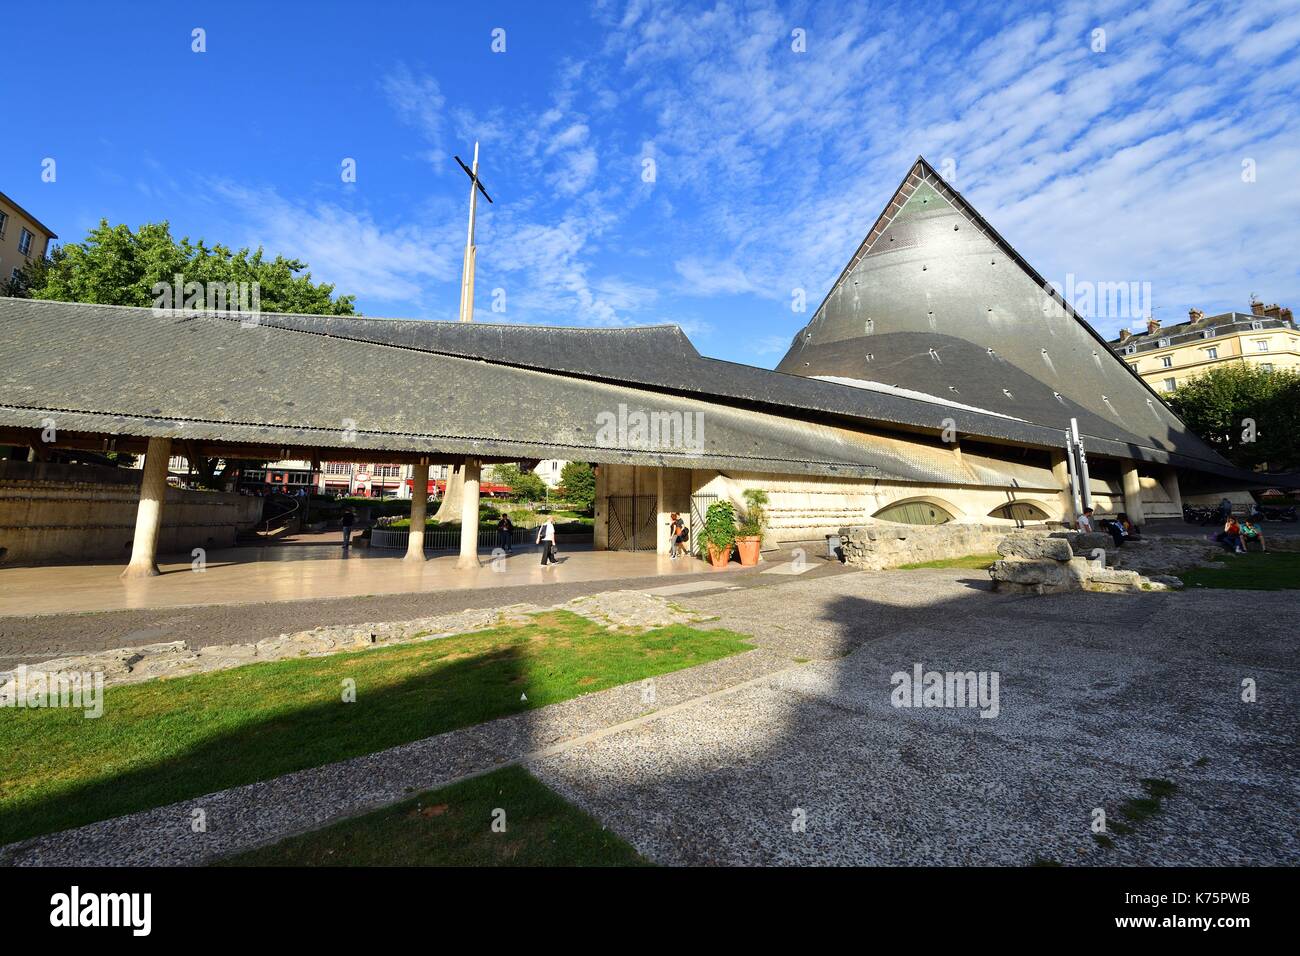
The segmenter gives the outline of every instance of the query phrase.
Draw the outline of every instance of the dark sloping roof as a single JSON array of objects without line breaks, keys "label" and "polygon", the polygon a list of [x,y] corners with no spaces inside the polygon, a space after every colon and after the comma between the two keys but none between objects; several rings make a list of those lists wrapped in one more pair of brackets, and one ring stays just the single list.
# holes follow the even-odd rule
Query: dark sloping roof
[{"label": "dark sloping roof", "polygon": [[[784,415],[818,415],[841,424],[880,423],[939,433],[950,418],[962,434],[1049,447],[1059,447],[1069,414],[1060,425],[1046,425],[1018,418],[1015,409],[993,408],[987,413],[971,408],[968,400],[937,383],[890,382],[922,394],[886,389],[871,391],[795,374],[776,372],[700,356],[677,326],[613,329],[569,328],[407,320],[262,314],[261,324],[358,341],[375,342],[529,368],[541,368],[599,381],[632,384],[679,395],[718,399]],[[1104,424],[1092,430],[1093,419],[1084,409],[1074,408],[1091,452],[1218,470],[1231,467],[1195,438],[1177,450],[1172,443],[1142,442],[1132,435],[1115,433]]]},{"label": "dark sloping roof", "polygon": [[[1005,483],[1014,473],[1000,474],[997,463],[972,467],[951,451],[743,408],[568,375],[287,327],[295,322],[241,325],[241,315],[0,299],[0,425],[36,429],[49,420],[62,431],[351,450],[364,449],[504,458],[560,458],[798,474],[838,475],[943,483]],[[703,448],[611,446],[600,436],[601,416],[617,416],[621,410],[703,417]]]},{"label": "dark sloping roof", "polygon": [[[945,481],[975,480],[948,472],[945,460],[906,463],[865,432],[899,428],[937,434],[951,418],[960,433],[1052,448],[1061,444],[1061,429],[984,413],[901,393],[877,392],[700,357],[677,327],[638,329],[579,329],[263,314],[247,329],[244,316],[0,298],[0,352],[14,357],[0,373],[0,425],[38,427],[43,411],[57,411],[61,429],[337,448],[344,418],[357,421],[356,448],[474,453],[487,457],[552,457],[735,468],[791,473],[854,474]],[[632,408],[708,412],[710,444],[703,458],[647,452],[593,450],[593,416],[622,404]],[[1087,441],[1090,452],[1165,462],[1239,479],[1242,473],[1228,466],[1134,443],[1093,437]]]},{"label": "dark sloping roof", "polygon": [[794,374],[906,388],[1021,419],[1025,424],[1062,430],[1076,417],[1091,449],[1102,451],[1105,445],[1129,445],[1133,457],[1160,460],[1150,449],[1209,470],[1235,469],[1194,434],[1088,324],[922,157],[918,159],[806,327],[796,337],[777,369]]}]

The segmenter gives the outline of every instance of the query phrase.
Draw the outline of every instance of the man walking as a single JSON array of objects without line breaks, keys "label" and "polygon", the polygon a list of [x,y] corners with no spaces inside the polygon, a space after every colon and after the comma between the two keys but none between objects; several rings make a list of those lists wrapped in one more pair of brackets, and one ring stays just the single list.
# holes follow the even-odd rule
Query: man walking
[{"label": "man walking", "polygon": [[342,513],[341,518],[343,537],[343,550],[345,554],[349,551],[351,542],[352,532],[355,521],[355,514],[351,508],[345,508]]},{"label": "man walking", "polygon": [[548,516],[546,522],[538,530],[537,543],[542,546],[542,552],[541,565],[556,564],[555,551],[555,528],[552,517]]}]

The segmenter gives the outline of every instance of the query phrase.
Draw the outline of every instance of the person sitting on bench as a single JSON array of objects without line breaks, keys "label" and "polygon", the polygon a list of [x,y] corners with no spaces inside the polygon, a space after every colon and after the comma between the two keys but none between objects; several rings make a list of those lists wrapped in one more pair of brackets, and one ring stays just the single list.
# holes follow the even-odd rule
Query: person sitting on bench
[{"label": "person sitting on bench", "polygon": [[1212,538],[1222,544],[1230,551],[1237,554],[1245,553],[1240,525],[1235,517],[1229,515],[1225,522],[1223,530]]},{"label": "person sitting on bench", "polygon": [[1243,550],[1247,550],[1251,541],[1258,541],[1262,553],[1267,551],[1264,535],[1261,526],[1250,518],[1245,518],[1240,522],[1241,538]]}]

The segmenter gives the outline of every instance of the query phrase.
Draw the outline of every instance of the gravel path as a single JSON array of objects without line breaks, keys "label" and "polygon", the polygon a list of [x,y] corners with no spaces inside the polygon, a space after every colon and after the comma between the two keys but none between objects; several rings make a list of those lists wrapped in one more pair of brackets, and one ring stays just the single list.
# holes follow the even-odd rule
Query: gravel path
[{"label": "gravel path", "polygon": [[[1300,684],[1295,652],[1300,593],[1233,594],[1250,607],[1249,626],[1221,629],[1225,592],[999,598],[967,587],[950,571],[866,573],[788,588],[682,598],[682,604],[722,616],[719,625],[753,633],[761,646],[814,658],[852,647],[848,658],[816,660],[742,689],[535,761],[532,770],[657,862],[667,864],[1028,864],[1042,859],[1073,865],[1300,864],[1298,819]],[[890,705],[891,675],[921,662],[926,670],[999,672],[1000,715],[987,720],[971,709],[897,709]],[[1179,788],[1159,812],[1106,850],[1091,839],[1092,811],[1101,806],[1114,822],[1124,801],[1145,795],[1141,778],[1169,780]],[[1256,703],[1241,700],[1241,681],[1249,676],[1259,685]],[[908,608],[929,587],[928,605]],[[807,829],[793,829],[800,810]]]}]

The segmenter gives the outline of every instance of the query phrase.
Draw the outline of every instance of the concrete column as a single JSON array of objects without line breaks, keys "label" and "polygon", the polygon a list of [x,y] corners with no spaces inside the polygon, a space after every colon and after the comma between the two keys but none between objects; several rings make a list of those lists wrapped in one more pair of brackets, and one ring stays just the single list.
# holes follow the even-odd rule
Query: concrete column
[{"label": "concrete column", "polygon": [[1070,491],[1069,476],[1069,469],[1064,451],[1051,451],[1052,471],[1055,483],[1060,490],[1058,497],[1062,514],[1062,520],[1072,526],[1077,519],[1074,512],[1072,495]]},{"label": "concrete column", "polygon": [[1141,487],[1137,465],[1132,462],[1123,462],[1121,466],[1122,474],[1122,484],[1125,509],[1130,521],[1139,526],[1144,523],[1145,518],[1141,495]]},{"label": "concrete column", "polygon": [[439,523],[455,521],[459,519],[462,506],[462,496],[464,476],[462,465],[456,465],[449,468],[445,484],[444,494],[435,517]]},{"label": "concrete column", "polygon": [[171,448],[171,438],[150,438],[142,471],[141,487],[131,559],[121,576],[125,578],[140,578],[160,575],[156,562],[157,549],[167,485],[166,481]]},{"label": "concrete column", "polygon": [[424,551],[424,536],[427,511],[429,464],[413,464],[412,479],[411,520],[406,560],[423,562],[425,558]]},{"label": "concrete column", "polygon": [[609,517],[608,512],[608,492],[609,466],[604,464],[594,464],[596,470],[593,539],[593,550],[608,550],[608,543]]},{"label": "concrete column", "polygon": [[1166,467],[1161,471],[1159,479],[1176,512],[1181,516],[1183,506],[1178,475],[1176,469],[1172,467]]},{"label": "concrete column", "polygon": [[462,470],[463,476],[461,518],[461,531],[460,554],[456,568],[476,568],[480,566],[478,558],[478,529],[481,465],[477,459],[466,459]]},{"label": "concrete column", "polygon": [[666,469],[658,466],[655,470],[656,507],[657,514],[656,523],[656,551],[661,554],[667,554],[671,546],[671,536],[669,532],[669,506],[667,502],[665,485]]}]

